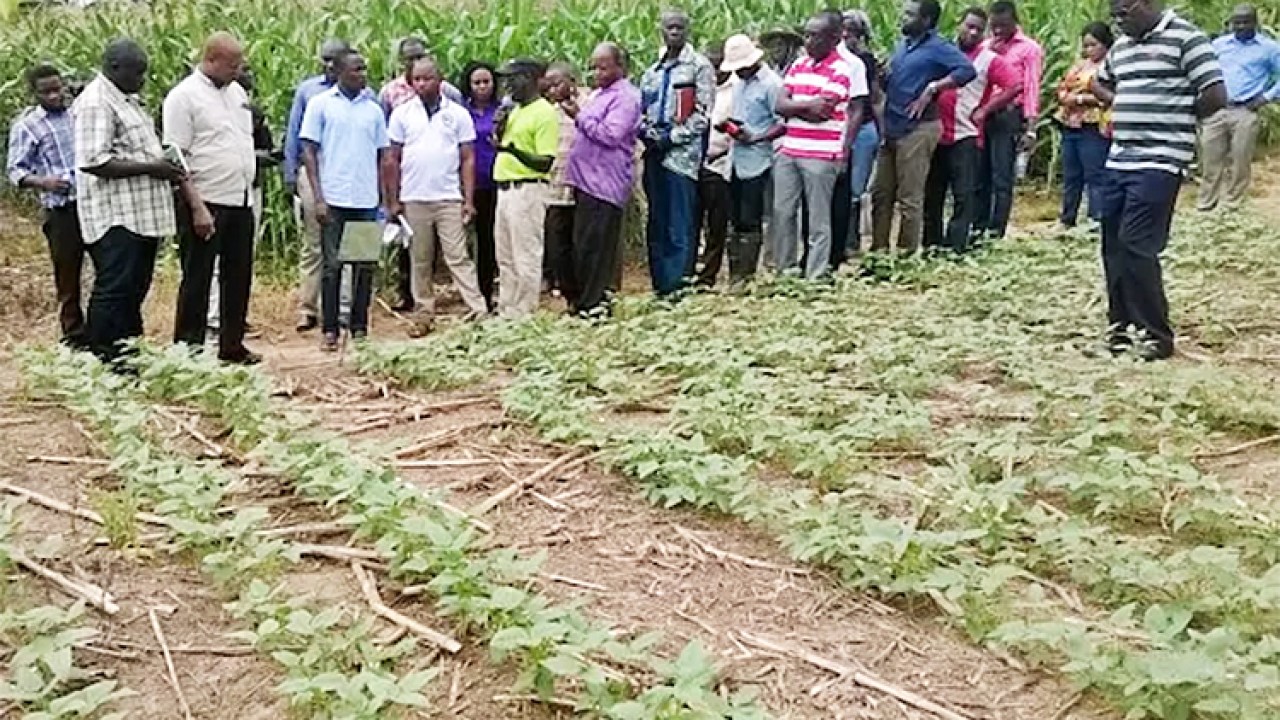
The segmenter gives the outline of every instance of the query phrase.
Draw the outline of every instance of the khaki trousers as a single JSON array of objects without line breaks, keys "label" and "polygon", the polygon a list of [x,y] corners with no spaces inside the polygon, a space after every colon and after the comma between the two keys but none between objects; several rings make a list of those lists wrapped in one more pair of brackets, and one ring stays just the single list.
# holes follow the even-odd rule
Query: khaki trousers
[{"label": "khaki trousers", "polygon": [[413,233],[410,249],[412,286],[416,314],[431,316],[435,310],[433,276],[436,243],[438,239],[444,261],[465,305],[474,313],[486,313],[486,303],[479,289],[476,270],[467,252],[465,229],[462,216],[462,203],[458,201],[408,202],[404,204],[404,213]]},{"label": "khaki trousers", "polygon": [[544,246],[544,227],[550,187],[544,183],[526,183],[499,190],[497,203],[495,227],[495,249],[500,281],[498,304],[498,313],[502,318],[526,318],[537,309],[541,287]]},{"label": "khaki trousers", "polygon": [[1221,200],[1231,207],[1245,202],[1251,177],[1251,169],[1261,125],[1258,113],[1243,107],[1228,107],[1219,111],[1203,122],[1201,130],[1201,159],[1203,177],[1198,198],[1198,208],[1203,211],[1215,209]]},{"label": "khaki trousers", "polygon": [[912,132],[900,139],[887,141],[879,153],[872,192],[872,251],[888,251],[891,231],[896,208],[900,224],[896,250],[903,253],[913,252],[920,247],[923,234],[923,212],[925,189],[933,155],[941,135],[941,123],[936,120],[920,123]]}]

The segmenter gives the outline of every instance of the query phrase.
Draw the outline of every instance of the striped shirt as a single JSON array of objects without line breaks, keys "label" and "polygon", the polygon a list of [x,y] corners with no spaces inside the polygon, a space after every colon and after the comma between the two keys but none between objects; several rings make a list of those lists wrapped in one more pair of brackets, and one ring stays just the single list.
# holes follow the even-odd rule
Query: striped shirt
[{"label": "striped shirt", "polygon": [[1113,106],[1113,140],[1107,168],[1120,171],[1158,170],[1180,175],[1195,157],[1197,121],[1195,103],[1198,95],[1224,78],[1209,40],[1199,29],[1167,10],[1157,25],[1142,38],[1120,37],[1097,76],[1100,82],[1115,87],[1116,94]]},{"label": "striped shirt", "polygon": [[1003,57],[983,46],[977,46],[965,53],[973,65],[976,72],[976,78],[961,88],[947,90],[939,95],[937,102],[942,128],[939,144],[946,146],[971,138],[976,138],[979,146],[983,146],[983,128],[979,127],[973,117],[975,112],[988,104],[996,88],[1008,88],[1020,80],[1018,70]]},{"label": "striped shirt", "polygon": [[[29,177],[51,177],[73,180],[75,172],[73,122],[69,111],[51,113],[37,106],[26,111],[13,123],[10,134],[7,168],[8,178],[16,186]],[[68,192],[44,191],[40,192],[40,201],[43,208],[55,208],[62,207],[74,201],[74,187]]]},{"label": "striped shirt", "polygon": [[847,122],[847,109],[850,99],[863,97],[868,94],[865,70],[860,61],[856,67],[834,51],[821,61],[816,61],[806,55],[797,60],[787,71],[783,85],[791,99],[803,101],[818,98],[829,98],[835,101],[835,108],[829,120],[816,123],[795,117],[786,119],[786,130],[781,142],[781,152],[789,157],[838,161],[844,157],[844,133]]}]

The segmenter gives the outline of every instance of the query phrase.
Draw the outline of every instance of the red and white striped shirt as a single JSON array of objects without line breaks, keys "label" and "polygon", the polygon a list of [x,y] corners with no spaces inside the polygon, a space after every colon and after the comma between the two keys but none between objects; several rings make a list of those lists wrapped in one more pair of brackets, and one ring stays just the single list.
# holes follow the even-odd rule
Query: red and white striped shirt
[{"label": "red and white striped shirt", "polygon": [[859,60],[856,68],[834,50],[822,61],[815,61],[807,55],[800,58],[788,69],[783,85],[793,100],[808,100],[818,98],[830,98],[835,102],[835,108],[832,117],[825,121],[817,123],[793,117],[786,120],[786,130],[780,142],[781,152],[789,157],[838,161],[844,158],[844,137],[847,121],[847,108],[851,98],[865,97],[868,93],[865,70]]},{"label": "red and white striped shirt", "polygon": [[976,78],[961,88],[948,90],[940,94],[937,101],[942,128],[940,145],[950,145],[969,138],[977,138],[979,147],[983,144],[983,128],[978,126],[973,117],[975,111],[987,104],[997,88],[1008,88],[1021,80],[1017,68],[1007,60],[983,45],[979,45],[964,53],[972,63],[976,71]]}]

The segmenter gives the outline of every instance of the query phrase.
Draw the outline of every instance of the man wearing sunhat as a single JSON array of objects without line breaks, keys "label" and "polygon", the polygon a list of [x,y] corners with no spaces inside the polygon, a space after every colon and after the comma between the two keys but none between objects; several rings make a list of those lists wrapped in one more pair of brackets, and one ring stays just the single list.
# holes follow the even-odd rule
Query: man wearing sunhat
[{"label": "man wearing sunhat", "polygon": [[732,165],[730,185],[732,235],[728,243],[731,284],[739,286],[753,275],[757,267],[762,240],[763,219],[768,206],[767,195],[773,161],[773,142],[785,132],[785,126],[774,109],[782,87],[781,77],[764,62],[765,53],[747,35],[736,35],[727,39],[724,46],[724,59],[719,68],[721,72],[737,74],[739,81],[727,131],[732,139]]},{"label": "man wearing sunhat", "polygon": [[530,316],[537,309],[542,276],[545,218],[550,195],[549,176],[559,145],[560,119],[555,107],[543,97],[539,87],[546,67],[536,60],[521,58],[506,63],[499,70],[513,105],[495,125],[497,156],[494,168],[494,178],[498,186],[495,229],[495,253],[501,281],[497,311],[503,318],[516,319]]}]

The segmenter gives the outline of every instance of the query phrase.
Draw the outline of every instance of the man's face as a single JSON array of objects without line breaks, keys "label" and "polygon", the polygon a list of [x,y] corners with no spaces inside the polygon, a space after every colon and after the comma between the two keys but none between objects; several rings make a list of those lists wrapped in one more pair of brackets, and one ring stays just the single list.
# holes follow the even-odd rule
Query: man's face
[{"label": "man's face", "polygon": [[334,60],[347,48],[342,44],[335,41],[328,41],[322,45],[320,53],[320,59],[323,71],[326,76],[332,80],[336,80],[337,72],[334,66]]},{"label": "man's face", "polygon": [[426,47],[421,43],[408,43],[401,48],[400,57],[400,62],[406,73],[411,72],[416,62],[426,57]]},{"label": "man's face", "polygon": [[137,58],[124,60],[115,67],[112,79],[121,91],[129,94],[138,93],[144,86],[149,63],[145,55]]},{"label": "man's face", "polygon": [[688,19],[681,15],[668,15],[663,17],[661,26],[664,43],[668,49],[682,49],[687,39]]},{"label": "man's face", "polygon": [[521,69],[505,77],[506,86],[511,97],[517,101],[525,101],[537,96],[539,91],[538,80],[531,71]]},{"label": "man's face", "polygon": [[969,13],[963,20],[958,30],[958,45],[964,50],[969,50],[981,43],[986,31],[986,22],[980,17]]},{"label": "man's face", "polygon": [[344,90],[351,92],[364,90],[367,86],[367,65],[365,59],[358,54],[352,53],[346,57],[345,63],[342,63],[338,69],[338,82]]},{"label": "man's face", "polygon": [[237,79],[244,63],[243,50],[237,49],[233,52],[229,51],[221,52],[210,58],[207,64],[207,71],[210,79],[219,87],[224,87]]},{"label": "man's face", "polygon": [[1237,39],[1244,41],[1252,40],[1256,35],[1258,22],[1257,17],[1255,12],[1239,9],[1237,9],[1230,18],[1230,24],[1231,30]]},{"label": "man's face", "polygon": [[1150,8],[1144,0],[1111,0],[1111,12],[1114,23],[1128,36],[1136,38],[1141,37],[1149,28],[1147,23]]},{"label": "man's face", "polygon": [[592,66],[597,88],[607,88],[619,80],[622,74],[620,68],[614,59],[613,52],[606,48],[599,48],[592,55]]},{"label": "man's face", "polygon": [[992,36],[998,40],[1007,42],[1013,38],[1017,30],[1017,24],[1013,17],[1009,14],[993,14],[990,19],[990,28]]},{"label": "man's face", "polygon": [[921,35],[926,32],[927,27],[918,2],[906,2],[903,6],[901,18],[901,30],[904,36],[916,36]]},{"label": "man's face", "polygon": [[571,77],[560,69],[552,69],[546,74],[545,79],[547,87],[546,95],[551,102],[558,103],[568,99],[572,96],[574,89],[574,82]]},{"label": "man's face", "polygon": [[821,18],[811,18],[806,24],[804,30],[804,46],[806,51],[813,59],[820,60],[826,58],[835,48],[838,42],[838,32]]},{"label": "man's face", "polygon": [[41,78],[35,82],[34,94],[39,105],[47,111],[57,112],[65,109],[65,95],[64,86],[61,76],[54,76]]},{"label": "man's face", "polygon": [[409,81],[414,90],[420,98],[433,100],[439,97],[442,79],[438,68],[431,62],[416,62],[410,71]]},{"label": "man's face", "polygon": [[709,48],[705,54],[716,74],[717,84],[722,84],[728,81],[732,74],[721,71],[720,67],[723,62],[724,58],[723,50],[716,48]]}]

